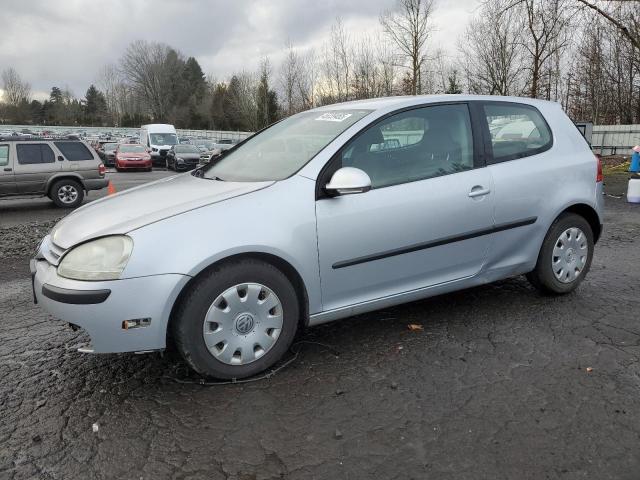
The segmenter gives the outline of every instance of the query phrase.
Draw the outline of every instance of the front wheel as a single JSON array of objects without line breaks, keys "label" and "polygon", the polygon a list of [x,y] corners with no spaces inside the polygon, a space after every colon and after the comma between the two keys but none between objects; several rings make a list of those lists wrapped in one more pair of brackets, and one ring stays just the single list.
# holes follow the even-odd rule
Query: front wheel
[{"label": "front wheel", "polygon": [[204,376],[224,379],[241,378],[254,375],[270,367],[286,353],[292,342],[299,322],[300,308],[296,293],[290,281],[279,269],[267,263],[251,259],[246,259],[230,263],[213,269],[197,280],[180,304],[172,320],[172,332],[176,346],[187,363],[196,371]]},{"label": "front wheel", "polygon": [[526,276],[533,285],[544,293],[559,294],[569,293],[577,288],[589,271],[592,260],[594,247],[593,232],[588,222],[580,215],[569,213],[560,216],[551,226],[545,238],[541,248],[535,269]]}]

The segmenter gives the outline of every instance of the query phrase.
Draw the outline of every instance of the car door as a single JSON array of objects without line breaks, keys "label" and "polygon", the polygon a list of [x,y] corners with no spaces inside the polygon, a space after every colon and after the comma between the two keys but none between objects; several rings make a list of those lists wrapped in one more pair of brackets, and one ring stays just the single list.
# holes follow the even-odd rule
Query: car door
[{"label": "car door", "polygon": [[16,160],[14,163],[15,180],[17,193],[44,193],[47,181],[52,175],[62,170],[62,162],[56,160],[54,153],[50,146],[46,143],[42,142],[38,143],[22,143],[20,142],[15,144],[16,154]]},{"label": "car door", "polygon": [[12,157],[10,153],[10,144],[0,144],[0,195],[8,195],[16,193],[16,189],[13,168]]},{"label": "car door", "polygon": [[336,154],[319,178],[320,186],[325,185],[333,171],[345,166],[360,168],[371,177],[372,189],[365,193],[332,197],[319,193],[316,203],[317,229],[323,305],[325,311],[472,276],[479,272],[488,251],[493,220],[492,180],[479,155],[482,148],[480,135],[473,136],[468,104],[454,104],[426,106],[397,113],[375,123],[359,134]]}]

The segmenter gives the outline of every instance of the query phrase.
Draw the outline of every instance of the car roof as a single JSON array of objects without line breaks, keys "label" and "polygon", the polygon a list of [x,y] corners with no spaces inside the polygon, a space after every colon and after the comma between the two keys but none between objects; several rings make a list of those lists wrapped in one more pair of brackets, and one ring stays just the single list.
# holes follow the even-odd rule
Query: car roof
[{"label": "car roof", "polygon": [[312,109],[315,111],[360,109],[371,110],[382,110],[409,107],[416,105],[421,105],[431,103],[473,101],[494,101],[518,103],[533,105],[559,105],[555,102],[524,97],[482,95],[452,94],[444,94],[442,95],[425,95],[384,97],[372,99],[358,100],[323,106]]},{"label": "car roof", "polygon": [[65,142],[82,142],[83,140],[75,136],[69,137],[50,137],[28,136],[0,136],[0,141],[5,142]]}]

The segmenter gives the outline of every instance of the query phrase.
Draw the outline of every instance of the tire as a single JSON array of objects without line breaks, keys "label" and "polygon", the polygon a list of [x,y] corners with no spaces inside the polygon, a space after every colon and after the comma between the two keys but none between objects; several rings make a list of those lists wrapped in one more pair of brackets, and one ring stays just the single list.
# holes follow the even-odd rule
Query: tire
[{"label": "tire", "polygon": [[535,269],[527,275],[528,280],[540,291],[547,294],[559,295],[569,293],[578,287],[589,271],[593,256],[594,246],[593,233],[589,224],[582,216],[571,213],[566,213],[558,217],[551,226],[544,240],[540,251]]},{"label": "tire", "polygon": [[294,288],[286,276],[274,266],[258,260],[246,259],[229,263],[212,269],[196,280],[177,308],[172,319],[171,330],[172,339],[183,358],[195,371],[204,376],[222,379],[244,378],[261,372],[276,363],[289,349],[296,333],[300,315],[300,305]]},{"label": "tire", "polygon": [[64,208],[76,208],[82,203],[84,196],[84,188],[78,181],[70,179],[64,179],[56,182],[51,187],[49,196],[57,207]]}]

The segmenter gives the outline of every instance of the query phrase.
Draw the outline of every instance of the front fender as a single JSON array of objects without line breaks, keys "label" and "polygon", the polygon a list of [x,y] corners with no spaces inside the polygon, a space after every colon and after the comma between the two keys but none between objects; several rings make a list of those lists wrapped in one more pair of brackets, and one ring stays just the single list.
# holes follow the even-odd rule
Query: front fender
[{"label": "front fender", "polygon": [[291,265],[300,275],[309,296],[309,309],[311,314],[321,311],[322,306],[321,299],[315,219],[315,182],[299,176],[278,182],[269,188],[253,192],[167,218],[134,230],[128,233],[134,242],[133,253],[123,273],[123,278],[172,273],[195,276],[212,264],[231,256],[253,253],[261,253],[277,256]]}]

